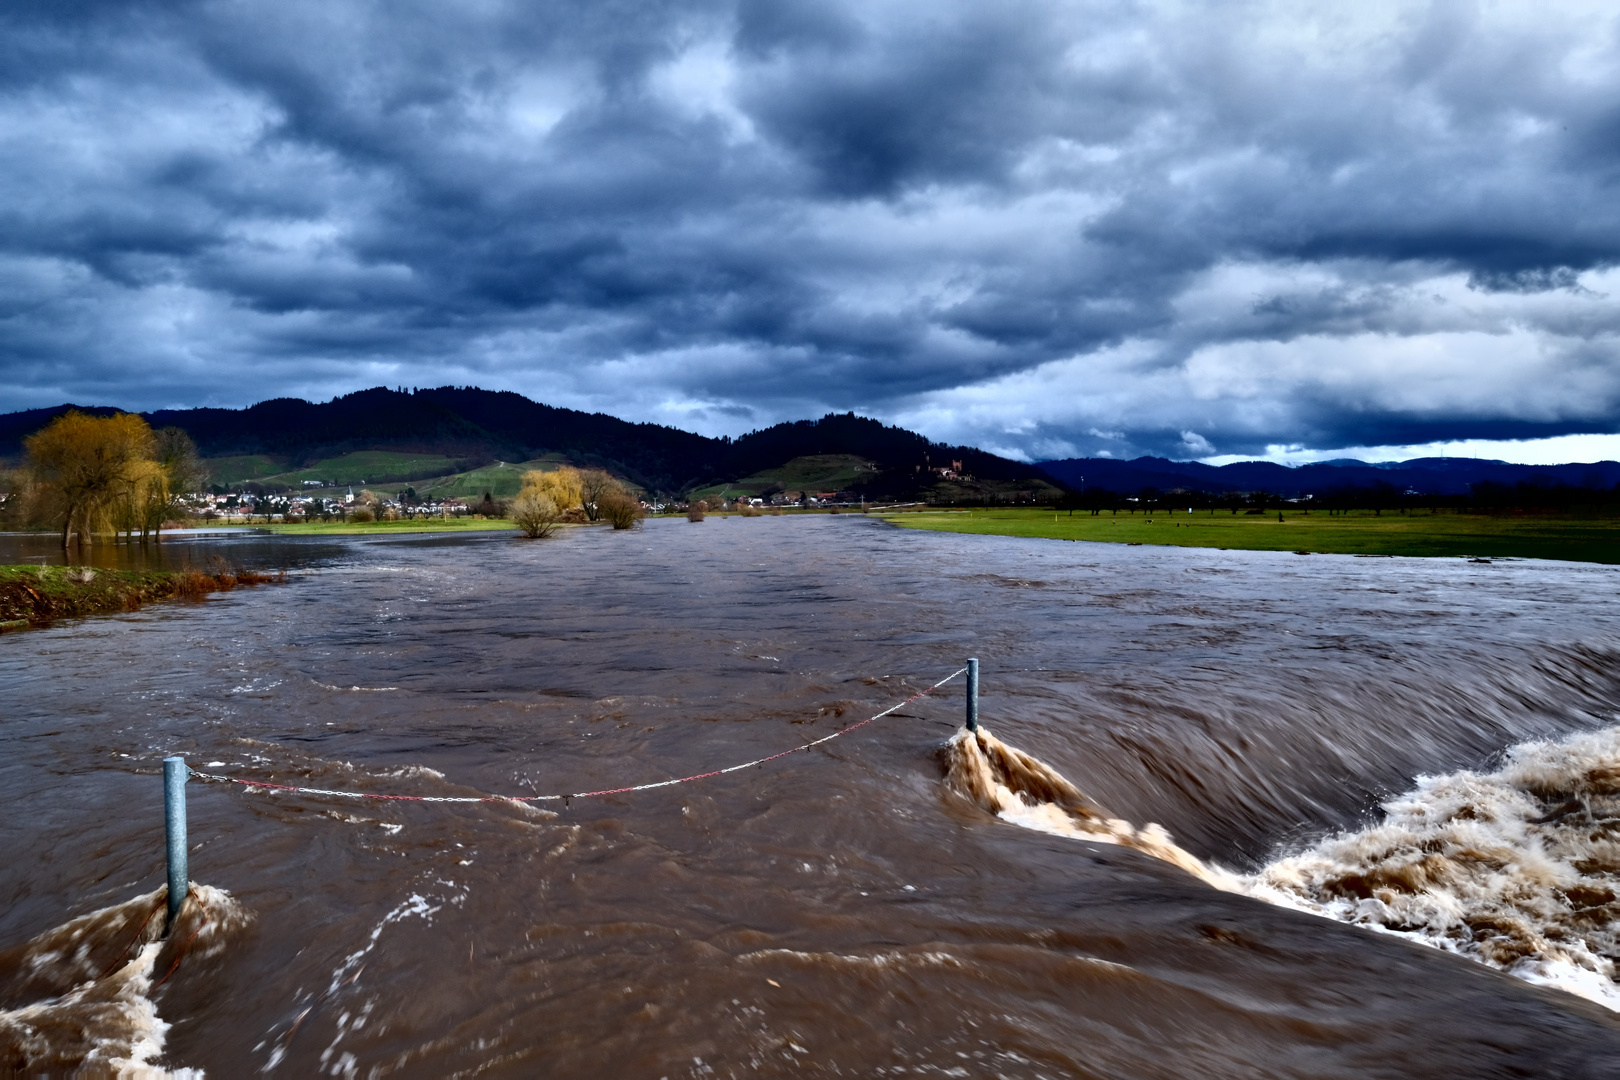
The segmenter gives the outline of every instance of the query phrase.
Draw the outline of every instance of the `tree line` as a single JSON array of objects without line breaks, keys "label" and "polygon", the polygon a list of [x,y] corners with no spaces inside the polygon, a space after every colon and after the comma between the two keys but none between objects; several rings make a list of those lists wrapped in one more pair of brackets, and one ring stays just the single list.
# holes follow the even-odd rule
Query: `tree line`
[{"label": "tree line", "polygon": [[522,476],[522,489],[507,509],[514,523],[530,538],[548,538],[563,524],[573,521],[593,522],[606,521],[615,529],[633,528],[645,514],[642,504],[618,479],[602,469],[581,469],[565,466],[551,471],[530,470]]},{"label": "tree line", "polygon": [[158,539],[163,524],[186,513],[179,497],[202,486],[206,476],[191,437],[177,426],[154,430],[142,417],[129,413],[100,416],[70,410],[25,440],[25,467],[0,473],[0,522],[7,527],[59,527],[64,548],[90,546],[96,538],[124,534],[143,543]]},{"label": "tree line", "polygon": [[1280,510],[1339,512],[1366,511],[1405,514],[1446,510],[1458,513],[1620,513],[1620,484],[1613,487],[1524,482],[1509,484],[1486,481],[1474,483],[1464,494],[1428,494],[1385,484],[1340,487],[1303,498],[1289,498],[1267,490],[1212,493],[1144,487],[1132,495],[1101,487],[1067,492],[1054,505],[1060,510],[1098,514],[1182,508],[1219,512],[1259,514]]}]

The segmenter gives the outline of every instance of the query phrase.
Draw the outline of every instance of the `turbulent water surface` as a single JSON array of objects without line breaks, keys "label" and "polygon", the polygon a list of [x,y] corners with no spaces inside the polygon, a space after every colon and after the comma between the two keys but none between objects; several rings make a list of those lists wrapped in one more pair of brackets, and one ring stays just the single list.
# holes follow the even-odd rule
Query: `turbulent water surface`
[{"label": "turbulent water surface", "polygon": [[[1569,564],[1351,558],[1082,544],[907,532],[846,516],[655,521],[640,531],[575,530],[546,543],[494,537],[200,543],[189,549],[300,567],[288,584],[0,637],[1,776],[8,814],[0,940],[0,1067],[41,1072],[427,1076],[1620,1077],[1615,918],[1620,912],[1620,569]],[[892,706],[975,657],[983,660],[983,731],[961,732],[962,680],[845,736],[759,767],[653,791],[532,805],[358,801],[194,781],[189,787],[193,895],[163,941],[160,758],[177,752],[208,773],[293,786],[426,796],[582,792],[699,773],[802,745]]]}]

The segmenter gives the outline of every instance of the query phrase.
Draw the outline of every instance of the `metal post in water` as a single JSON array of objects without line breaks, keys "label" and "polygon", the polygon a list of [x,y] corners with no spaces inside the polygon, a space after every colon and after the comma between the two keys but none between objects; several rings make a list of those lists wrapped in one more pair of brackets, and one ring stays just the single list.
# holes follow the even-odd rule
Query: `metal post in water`
[{"label": "metal post in water", "polygon": [[968,730],[976,732],[978,728],[979,682],[979,659],[970,657],[967,662],[966,725]]},{"label": "metal post in water", "polygon": [[184,757],[172,756],[164,759],[164,784],[168,891],[166,933],[173,924],[183,904],[189,889],[185,787],[189,772]]}]

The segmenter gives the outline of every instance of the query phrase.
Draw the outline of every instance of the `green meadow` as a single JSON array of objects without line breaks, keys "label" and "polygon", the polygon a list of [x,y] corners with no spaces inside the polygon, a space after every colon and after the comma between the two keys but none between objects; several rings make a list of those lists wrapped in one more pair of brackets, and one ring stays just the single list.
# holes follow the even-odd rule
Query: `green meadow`
[{"label": "green meadow", "polygon": [[1620,516],[1545,516],[1438,513],[1351,512],[1344,514],[1289,512],[1251,515],[1220,510],[1121,513],[1059,512],[1048,509],[977,509],[969,511],[927,511],[883,514],[886,519],[901,527],[939,531],[1132,544],[1364,555],[1550,559],[1620,564]]}]

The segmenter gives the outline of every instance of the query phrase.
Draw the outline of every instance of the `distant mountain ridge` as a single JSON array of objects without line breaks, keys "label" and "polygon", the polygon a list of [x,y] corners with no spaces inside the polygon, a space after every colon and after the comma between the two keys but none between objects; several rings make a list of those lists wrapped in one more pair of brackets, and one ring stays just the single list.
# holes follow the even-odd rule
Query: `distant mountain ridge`
[{"label": "distant mountain ridge", "polygon": [[1149,487],[1164,492],[1180,489],[1210,494],[1263,491],[1290,498],[1354,488],[1371,488],[1385,485],[1431,495],[1465,495],[1476,484],[1562,486],[1609,489],[1620,483],[1620,461],[1550,465],[1526,465],[1470,458],[1419,458],[1400,462],[1370,463],[1352,459],[1339,459],[1292,467],[1261,461],[1241,462],[1220,466],[1147,457],[1126,461],[1099,458],[1040,461],[1040,468],[1066,487],[1077,489],[1105,489],[1130,495]]},{"label": "distant mountain ridge", "polygon": [[[665,426],[540,404],[516,393],[465,387],[405,390],[374,388],[316,404],[299,399],[271,399],[243,409],[160,410],[142,414],[154,427],[174,426],[188,431],[205,458],[267,454],[292,467],[362,449],[441,455],[467,461],[522,461],[559,453],[583,465],[607,466],[655,493],[674,494],[777,467],[796,457],[826,454],[858,455],[881,466],[859,489],[873,498],[910,498],[939,480],[933,468],[959,466],[979,482],[1049,491],[1050,480],[1036,467],[975,449],[934,443],[919,434],[851,414],[778,424],[734,439],[712,438]],[[70,409],[106,416],[120,409],[63,405],[0,415],[0,456],[20,456],[25,438]]]},{"label": "distant mountain ridge", "polygon": [[[142,415],[155,427],[176,426],[188,431],[206,458],[263,454],[292,467],[358,450],[385,450],[440,455],[468,462],[525,461],[553,452],[583,464],[609,467],[655,493],[674,494],[750,475],[810,455],[856,455],[881,467],[857,489],[875,499],[909,499],[939,487],[938,469],[974,478],[949,491],[952,498],[1025,489],[1057,494],[1045,486],[1135,494],[1145,488],[1219,494],[1263,491],[1290,498],[1354,488],[1393,487],[1425,494],[1464,495],[1477,483],[1610,488],[1620,483],[1620,461],[1534,466],[1466,458],[1427,458],[1377,463],[1340,459],[1295,467],[1254,460],[1219,466],[1149,457],[1126,461],[1104,458],[1052,460],[1032,466],[974,448],[931,442],[923,435],[850,413],[779,424],[735,438],[713,438],[666,426],[545,405],[516,393],[463,387],[405,390],[373,388],[319,403],[287,398],[267,400],[244,409],[159,410]],[[0,415],[0,457],[19,457],[25,437],[71,409],[107,416],[121,409],[64,405]]]}]

